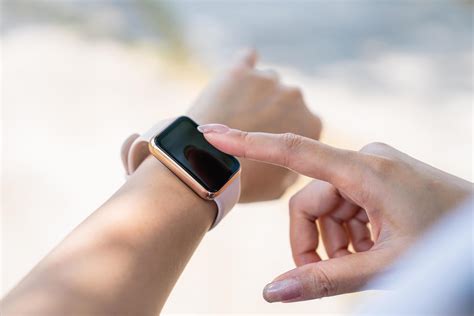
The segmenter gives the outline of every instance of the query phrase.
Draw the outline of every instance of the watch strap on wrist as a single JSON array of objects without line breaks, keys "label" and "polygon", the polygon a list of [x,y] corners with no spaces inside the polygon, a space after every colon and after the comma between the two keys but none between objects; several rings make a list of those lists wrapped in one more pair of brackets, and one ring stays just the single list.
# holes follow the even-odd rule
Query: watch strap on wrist
[{"label": "watch strap on wrist", "polygon": [[168,126],[175,118],[160,121],[151,128],[142,134],[133,134],[123,143],[121,151],[122,161],[124,165],[126,173],[126,177],[132,175],[139,166],[150,154],[148,147],[148,144],[152,137],[158,134]]},{"label": "watch strap on wrist", "polygon": [[[142,134],[133,134],[126,139],[123,144],[121,150],[121,155],[127,178],[133,174],[140,165],[150,154],[148,146],[151,139],[169,126],[176,118],[170,118],[159,122]],[[217,213],[213,223],[209,230],[215,227],[227,214],[239,200],[241,188],[240,177],[236,177],[233,181],[222,193],[213,200],[217,206]]]},{"label": "watch strap on wrist", "polygon": [[214,200],[218,207],[218,211],[215,219],[210,229],[210,230],[216,226],[230,211],[238,202],[240,195],[241,189],[240,176],[235,178],[233,182],[218,196]]}]

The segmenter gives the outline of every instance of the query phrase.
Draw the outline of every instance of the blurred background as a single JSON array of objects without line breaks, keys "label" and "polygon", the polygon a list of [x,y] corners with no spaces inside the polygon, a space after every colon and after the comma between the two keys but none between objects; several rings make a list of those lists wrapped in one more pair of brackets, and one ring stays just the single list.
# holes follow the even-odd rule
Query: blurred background
[{"label": "blurred background", "polygon": [[[116,190],[125,181],[118,153],[122,140],[132,132],[145,130],[158,119],[183,113],[214,74],[231,60],[234,53],[241,47],[256,47],[261,55],[260,68],[275,68],[287,83],[300,86],[311,109],[322,117],[325,124],[322,140],[336,146],[357,149],[372,141],[382,141],[446,171],[472,181],[473,1],[355,1],[183,1],[123,0],[65,1],[1,0],[1,25],[2,178],[1,189],[1,296],[7,291],[76,226]],[[305,183],[303,179],[279,201],[238,206],[220,226],[206,237],[180,279],[163,313],[276,313],[295,314],[303,313],[340,314],[349,312],[362,296],[378,294],[369,292],[294,304],[266,304],[261,297],[262,287],[279,274],[293,267],[289,248],[287,202],[289,195]]]}]

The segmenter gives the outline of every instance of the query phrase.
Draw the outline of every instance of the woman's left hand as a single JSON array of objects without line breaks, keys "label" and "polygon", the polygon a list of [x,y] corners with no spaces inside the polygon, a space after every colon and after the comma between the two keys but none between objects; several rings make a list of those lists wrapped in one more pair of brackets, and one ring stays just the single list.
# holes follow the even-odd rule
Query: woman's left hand
[{"label": "woman's left hand", "polygon": [[[189,110],[188,115],[194,119],[200,124],[213,123],[221,123],[239,129],[250,131],[262,131],[276,133],[291,132],[314,139],[319,139],[322,126],[320,119],[310,112],[303,99],[301,91],[295,87],[288,86],[280,82],[278,74],[271,70],[259,70],[255,68],[257,58],[256,51],[248,50],[241,53],[234,63],[207,86]],[[251,202],[269,200],[279,198],[298,177],[295,173],[281,167],[241,158],[242,172],[242,191],[240,202]]]}]

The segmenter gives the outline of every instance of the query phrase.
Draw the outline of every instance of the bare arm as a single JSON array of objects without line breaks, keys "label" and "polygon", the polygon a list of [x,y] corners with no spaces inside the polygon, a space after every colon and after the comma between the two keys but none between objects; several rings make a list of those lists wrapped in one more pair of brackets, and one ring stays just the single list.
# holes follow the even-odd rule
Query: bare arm
[{"label": "bare arm", "polygon": [[[2,315],[63,315],[67,314],[80,315],[88,314],[101,315],[145,315],[156,314],[163,306],[178,277],[214,219],[216,212],[216,204],[201,199],[189,189],[155,159],[150,157],[112,198],[90,216],[28,274],[2,301]],[[247,51],[240,55],[229,68],[218,76],[202,93],[188,114],[200,123],[219,122],[246,129],[276,132],[291,131],[313,138],[319,137],[321,126],[320,120],[309,111],[298,88],[283,85],[275,74],[254,69],[257,57],[254,51]],[[287,169],[244,159],[240,159],[243,167],[241,203],[278,198],[295,180],[297,175]]]},{"label": "bare arm", "polygon": [[5,315],[23,315],[30,312],[39,315],[90,314],[101,315],[121,314],[138,315],[152,315],[160,311],[175,283],[195,249],[211,224],[216,212],[216,207],[214,203],[202,200],[152,157],[149,157],[137,171],[112,198],[97,210],[78,227],[55,249],[31,271],[13,291],[6,296],[3,302],[2,310]]}]

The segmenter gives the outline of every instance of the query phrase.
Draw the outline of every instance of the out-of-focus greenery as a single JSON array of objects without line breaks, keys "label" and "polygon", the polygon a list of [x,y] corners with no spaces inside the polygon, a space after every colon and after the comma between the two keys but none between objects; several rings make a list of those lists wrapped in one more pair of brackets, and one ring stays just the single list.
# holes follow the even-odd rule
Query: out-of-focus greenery
[{"label": "out-of-focus greenery", "polygon": [[143,13],[144,21],[150,29],[159,34],[166,40],[166,48],[165,52],[171,57],[176,60],[188,60],[189,55],[180,25],[173,10],[170,5],[164,2],[151,0],[137,0],[137,6]]},{"label": "out-of-focus greenery", "polygon": [[[181,27],[177,15],[169,2],[149,0],[123,1],[104,1],[62,2],[39,0],[2,0],[1,21],[2,33],[7,32],[12,29],[30,24],[38,24],[42,25],[57,24],[74,30],[90,38],[101,37],[109,37],[127,44],[132,44],[145,41],[152,46],[157,46],[161,52],[173,60],[182,62],[188,60],[189,54]],[[114,21],[108,21],[103,17],[108,14],[114,16]]]}]

